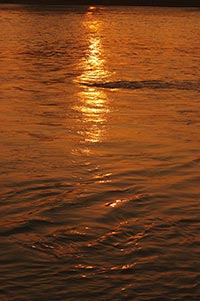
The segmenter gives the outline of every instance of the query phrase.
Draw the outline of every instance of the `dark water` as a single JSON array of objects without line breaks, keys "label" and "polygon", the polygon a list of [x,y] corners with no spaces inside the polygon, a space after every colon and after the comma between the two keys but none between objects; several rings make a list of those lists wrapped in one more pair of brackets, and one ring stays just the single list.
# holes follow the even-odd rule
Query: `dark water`
[{"label": "dark water", "polygon": [[200,176],[199,172],[200,162],[200,11],[195,9],[120,7],[99,8],[55,6],[24,6],[0,5],[0,113],[1,117],[0,132],[1,137],[0,226],[0,300],[13,301],[58,300],[146,301],[171,300],[197,301],[200,297],[199,237],[200,233]]}]

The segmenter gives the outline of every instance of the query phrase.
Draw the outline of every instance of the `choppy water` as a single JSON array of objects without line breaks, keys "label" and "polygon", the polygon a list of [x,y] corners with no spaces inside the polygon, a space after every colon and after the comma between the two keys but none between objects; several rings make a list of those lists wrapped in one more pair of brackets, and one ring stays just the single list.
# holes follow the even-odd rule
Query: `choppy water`
[{"label": "choppy water", "polygon": [[24,6],[0,5],[0,112],[1,116],[0,133],[1,137],[0,228],[0,292],[2,301],[68,300],[139,301],[200,300],[199,280],[200,188],[200,154],[200,11],[195,9],[120,7],[97,8],[56,6]]}]

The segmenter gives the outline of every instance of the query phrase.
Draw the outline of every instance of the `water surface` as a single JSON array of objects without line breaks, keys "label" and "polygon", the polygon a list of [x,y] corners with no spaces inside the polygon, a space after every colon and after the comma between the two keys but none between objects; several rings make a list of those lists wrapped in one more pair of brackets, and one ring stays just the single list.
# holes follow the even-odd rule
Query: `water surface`
[{"label": "water surface", "polygon": [[0,266],[1,300],[11,301],[60,300],[113,300],[118,301],[199,300],[200,295],[199,280],[199,224],[200,110],[200,30],[200,19],[199,10],[189,8],[109,7],[0,5],[0,113],[1,117],[0,132],[1,137],[0,226]]}]

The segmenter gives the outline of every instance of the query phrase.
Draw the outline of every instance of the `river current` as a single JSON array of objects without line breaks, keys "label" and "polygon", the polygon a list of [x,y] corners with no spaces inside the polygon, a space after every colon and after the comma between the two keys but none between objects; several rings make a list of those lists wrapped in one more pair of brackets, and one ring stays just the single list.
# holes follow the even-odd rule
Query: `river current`
[{"label": "river current", "polygon": [[200,300],[200,266],[199,262],[200,206],[200,10],[191,8],[111,7],[5,5],[0,4],[0,139],[1,143],[0,200],[0,301],[7,301],[74,301],[78,300],[119,301],[193,301]]}]

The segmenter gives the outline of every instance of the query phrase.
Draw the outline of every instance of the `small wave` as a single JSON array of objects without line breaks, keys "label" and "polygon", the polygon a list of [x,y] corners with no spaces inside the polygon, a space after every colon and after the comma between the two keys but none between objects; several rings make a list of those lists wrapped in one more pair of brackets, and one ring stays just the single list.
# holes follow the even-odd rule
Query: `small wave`
[{"label": "small wave", "polygon": [[189,90],[195,90],[199,91],[200,89],[200,81],[170,81],[168,82],[160,80],[146,80],[142,81],[121,81],[101,82],[97,82],[93,83],[89,82],[88,83],[84,82],[80,83],[86,86],[112,89],[154,89],[168,89]]},{"label": "small wave", "polygon": [[149,194],[139,194],[128,198],[120,199],[114,200],[116,201],[106,203],[106,206],[113,207],[119,206],[120,204],[125,203],[131,201],[140,201],[149,196],[147,195]]},{"label": "small wave", "polygon": [[10,223],[10,225],[6,226],[1,228],[0,232],[0,236],[7,236],[14,235],[22,233],[28,233],[33,231],[37,228],[40,228],[46,226],[48,227],[54,224],[49,220],[45,219],[30,219],[32,220],[22,221],[17,223]]}]

